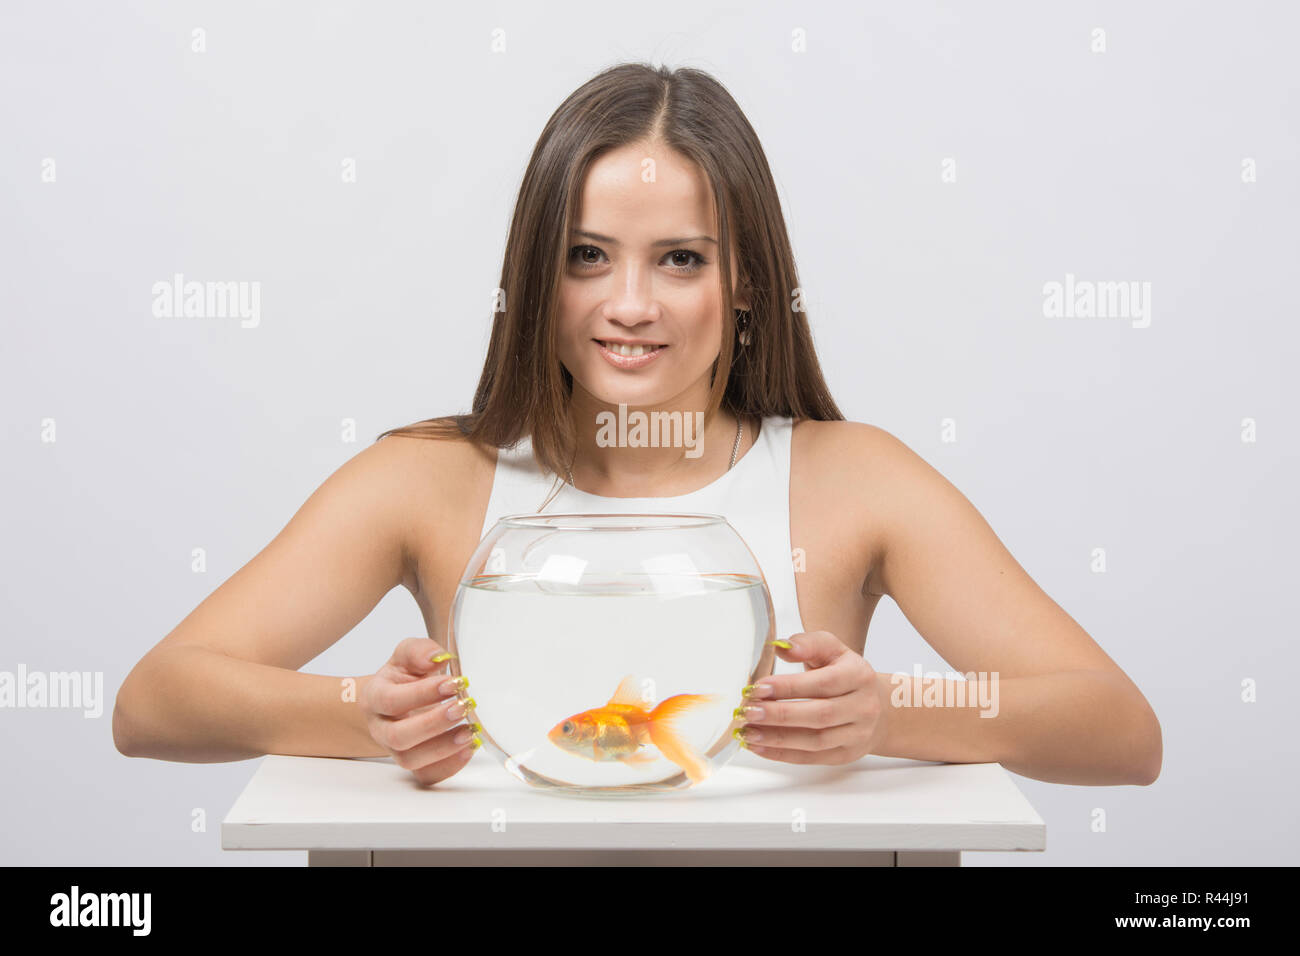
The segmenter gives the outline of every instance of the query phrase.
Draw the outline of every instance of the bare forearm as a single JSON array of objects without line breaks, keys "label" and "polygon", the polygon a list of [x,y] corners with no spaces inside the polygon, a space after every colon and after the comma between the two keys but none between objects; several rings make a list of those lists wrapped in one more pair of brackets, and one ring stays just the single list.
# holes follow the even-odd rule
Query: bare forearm
[{"label": "bare forearm", "polygon": [[356,678],[355,693],[345,699],[343,678],[309,674],[238,659],[194,645],[157,648],[137,666],[120,690],[114,716],[114,736],[130,755],[186,762],[216,762],[246,759],[270,753],[338,757],[382,756],[386,752],[369,736],[357,699],[369,677]]},{"label": "bare forearm", "polygon": [[[1158,774],[1162,750],[1159,724],[1139,693],[1124,678],[1098,671],[1071,671],[1031,677],[1001,679],[973,695],[975,682],[918,678],[902,674],[880,674],[881,704],[888,710],[886,739],[873,752],[881,755],[950,762],[995,762],[1020,775],[1049,782],[1088,785],[1148,784]],[[960,688],[968,701],[964,707],[943,703],[956,700]]]}]

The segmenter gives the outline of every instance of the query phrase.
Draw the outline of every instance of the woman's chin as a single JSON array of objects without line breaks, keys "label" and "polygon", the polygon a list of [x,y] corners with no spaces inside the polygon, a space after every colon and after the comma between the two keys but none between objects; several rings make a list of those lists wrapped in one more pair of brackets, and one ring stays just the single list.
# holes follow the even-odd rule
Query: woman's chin
[{"label": "woman's chin", "polygon": [[594,400],[607,406],[658,406],[667,401],[676,393],[670,388],[647,382],[636,387],[631,387],[625,382],[612,383],[606,380],[588,383],[579,383]]},{"label": "woman's chin", "polygon": [[631,409],[636,408],[654,408],[661,407],[667,396],[638,394],[622,392],[620,393],[607,393],[603,395],[592,395],[597,401],[611,408],[621,406]]}]

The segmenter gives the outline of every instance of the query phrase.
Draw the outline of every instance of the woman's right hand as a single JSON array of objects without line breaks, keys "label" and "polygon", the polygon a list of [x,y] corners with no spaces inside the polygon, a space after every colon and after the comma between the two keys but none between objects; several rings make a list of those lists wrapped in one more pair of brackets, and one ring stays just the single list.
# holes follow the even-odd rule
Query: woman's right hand
[{"label": "woman's right hand", "polygon": [[472,741],[473,729],[467,725],[456,726],[466,717],[462,703],[445,661],[434,663],[429,659],[446,651],[431,639],[408,638],[398,644],[391,658],[365,685],[360,700],[371,737],[391,754],[398,765],[412,772],[421,784],[430,785],[448,778],[463,768],[475,751]]}]

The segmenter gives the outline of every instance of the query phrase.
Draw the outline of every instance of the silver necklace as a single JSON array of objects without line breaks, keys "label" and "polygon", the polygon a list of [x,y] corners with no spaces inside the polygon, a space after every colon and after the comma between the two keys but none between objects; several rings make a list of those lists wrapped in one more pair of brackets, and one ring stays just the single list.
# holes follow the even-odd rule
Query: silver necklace
[{"label": "silver necklace", "polygon": [[[728,468],[728,472],[735,464],[743,431],[743,419],[738,417],[738,427]],[[566,466],[568,473],[568,483],[576,489],[576,485],[571,468],[571,466]]]}]

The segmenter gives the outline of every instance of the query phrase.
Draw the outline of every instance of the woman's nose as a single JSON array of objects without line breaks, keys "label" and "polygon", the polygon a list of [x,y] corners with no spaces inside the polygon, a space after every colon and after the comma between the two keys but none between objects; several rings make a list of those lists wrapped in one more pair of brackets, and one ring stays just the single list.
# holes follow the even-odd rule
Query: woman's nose
[{"label": "woman's nose", "polygon": [[653,277],[650,271],[633,264],[625,264],[615,271],[615,279],[606,308],[606,314],[612,320],[634,323],[642,322],[655,317],[657,311],[654,298]]}]

